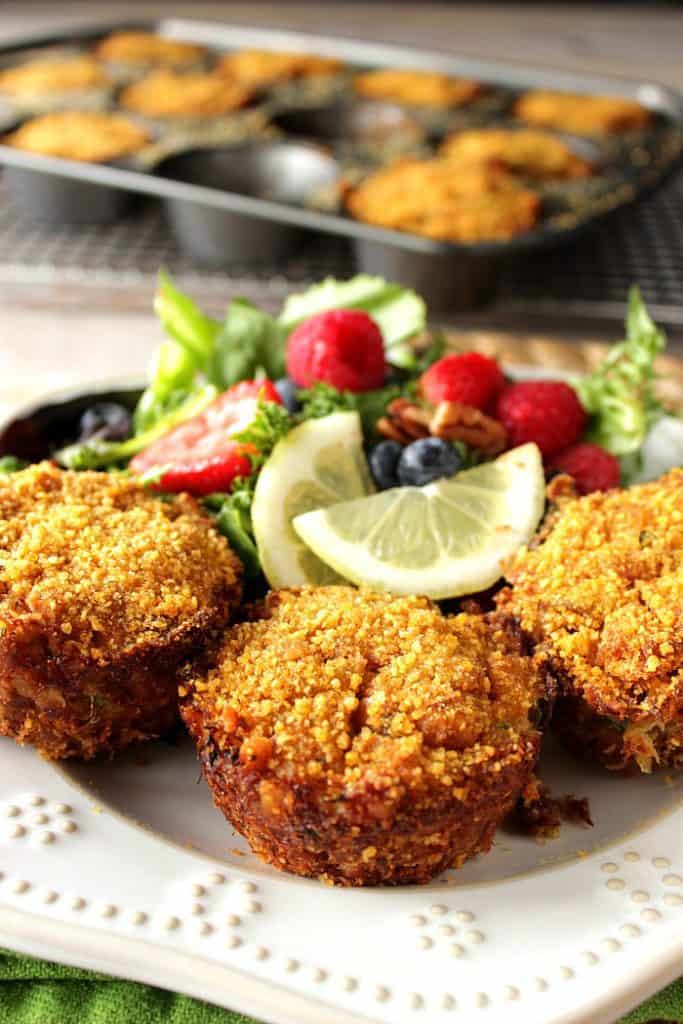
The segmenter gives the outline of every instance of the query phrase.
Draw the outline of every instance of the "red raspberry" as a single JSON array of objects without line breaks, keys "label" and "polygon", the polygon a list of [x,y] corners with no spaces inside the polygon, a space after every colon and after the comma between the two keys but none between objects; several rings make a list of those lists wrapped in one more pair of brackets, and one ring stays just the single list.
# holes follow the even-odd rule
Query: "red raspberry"
[{"label": "red raspberry", "polygon": [[333,310],[313,316],[298,326],[289,337],[286,360],[287,372],[299,387],[306,388],[321,380],[340,390],[361,392],[379,388],[385,381],[386,369],[383,339],[378,326],[365,312],[352,310]]},{"label": "red raspberry", "polygon": [[486,412],[502,391],[505,384],[503,374],[496,360],[476,352],[448,355],[434,363],[421,377],[419,387],[422,394],[429,402],[435,405],[442,401],[457,401]]},{"label": "red raspberry", "polygon": [[596,491],[603,491],[620,486],[621,478],[620,464],[617,458],[598,445],[587,443],[579,443],[568,448],[549,460],[546,468],[550,471],[566,473],[574,479],[578,492],[583,495]]},{"label": "red raspberry", "polygon": [[510,448],[529,442],[535,442],[545,457],[551,456],[574,444],[581,436],[586,426],[586,414],[573,388],[565,382],[550,380],[535,380],[513,383],[503,392],[497,403],[496,417],[506,428]]}]

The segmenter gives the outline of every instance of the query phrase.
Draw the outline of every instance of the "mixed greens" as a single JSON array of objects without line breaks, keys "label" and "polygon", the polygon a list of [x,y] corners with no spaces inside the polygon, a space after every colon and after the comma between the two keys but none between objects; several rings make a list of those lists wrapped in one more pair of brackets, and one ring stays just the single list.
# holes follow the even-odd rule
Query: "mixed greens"
[{"label": "mixed greens", "polygon": [[645,440],[654,424],[665,415],[665,410],[655,395],[655,359],[666,348],[666,336],[654,323],[649,315],[637,286],[630,289],[626,322],[626,338],[612,347],[604,360],[594,372],[573,383],[590,418],[587,439],[619,457],[622,465],[622,480],[626,483],[636,475],[642,464],[641,454]]},{"label": "mixed greens", "polygon": [[[394,398],[420,402],[420,376],[444,355],[445,339],[440,335],[426,335],[427,312],[423,300],[409,289],[363,274],[346,281],[327,280],[287,299],[278,315],[272,316],[241,297],[232,300],[222,321],[206,315],[162,270],[154,306],[167,337],[158,348],[151,363],[149,381],[132,415],[132,435],[122,440],[107,440],[98,432],[57,452],[58,463],[72,469],[101,469],[127,472],[130,460],[178,426],[194,418],[241,381],[276,383],[285,377],[287,341],[292,331],[312,316],[328,310],[353,309],[368,313],[380,328],[388,370],[383,387],[361,392],[342,391],[321,379],[308,388],[294,388],[294,402],[254,401],[255,412],[247,428],[230,435],[230,441],[242,446],[252,471],[236,477],[227,490],[203,495],[204,504],[243,561],[247,577],[257,577],[261,567],[250,513],[259,471],[277,444],[299,423],[344,411],[358,412],[367,445],[377,441],[376,424]],[[681,463],[683,424],[667,414],[655,394],[655,359],[665,348],[666,338],[651,320],[637,286],[629,294],[625,339],[614,346],[592,374],[572,382],[589,420],[584,438],[619,458],[624,484],[643,473],[643,461],[653,429],[664,431],[672,463]],[[462,468],[481,462],[481,455],[454,441]],[[163,472],[152,470],[139,479],[162,490]],[[0,460],[0,474],[22,468],[20,461],[7,457]]]}]

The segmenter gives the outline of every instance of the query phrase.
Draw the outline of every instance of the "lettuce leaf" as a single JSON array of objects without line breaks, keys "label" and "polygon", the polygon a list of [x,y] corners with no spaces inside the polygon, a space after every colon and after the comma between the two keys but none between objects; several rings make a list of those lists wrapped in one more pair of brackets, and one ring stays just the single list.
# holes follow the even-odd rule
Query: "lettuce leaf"
[{"label": "lettuce leaf", "polygon": [[654,392],[655,375],[654,360],[665,349],[666,337],[650,318],[637,286],[632,286],[629,296],[625,339],[612,347],[601,365],[592,373],[574,383],[580,399],[590,418],[586,438],[621,458],[623,471],[627,479],[632,478],[640,463],[640,451],[654,423],[665,413]]}]

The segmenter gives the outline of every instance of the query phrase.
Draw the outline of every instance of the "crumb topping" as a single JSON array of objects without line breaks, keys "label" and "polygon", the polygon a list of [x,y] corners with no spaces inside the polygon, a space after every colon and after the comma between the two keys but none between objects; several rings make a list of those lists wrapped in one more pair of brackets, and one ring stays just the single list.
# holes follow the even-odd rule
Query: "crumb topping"
[{"label": "crumb topping", "polygon": [[357,75],[354,81],[356,91],[362,95],[370,98],[386,100],[418,106],[455,107],[469,103],[483,92],[483,86],[476,81],[450,76],[442,73],[405,69],[391,69],[387,68],[367,72]]},{"label": "crumb topping", "polygon": [[105,162],[137,152],[151,140],[148,133],[128,119],[116,114],[82,111],[64,111],[36,117],[25,122],[15,131],[4,138],[4,142],[17,148],[47,155],[91,162]]},{"label": "crumb topping", "polygon": [[199,62],[206,55],[206,49],[202,46],[163,37],[143,31],[116,32],[100,42],[95,49],[96,55],[103,60],[120,61],[126,63],[146,63],[170,65],[181,65]]},{"label": "crumb topping", "polygon": [[315,77],[323,77],[335,74],[343,68],[343,64],[340,60],[309,54],[302,54],[252,49],[246,49],[227,54],[220,59],[216,68],[218,74],[227,76],[254,87],[261,87],[288,80]]},{"label": "crumb topping", "polygon": [[469,776],[486,769],[495,773],[529,756],[530,714],[541,694],[541,681],[508,620],[466,614],[447,619],[427,597],[397,597],[340,586],[278,591],[245,610],[247,620],[228,630],[214,665],[206,675],[190,678],[180,694],[202,709],[203,719],[220,751],[235,752],[244,766],[285,779],[318,786],[324,780],[328,794],[381,791],[395,797],[401,788],[422,789],[440,784],[465,795]]},{"label": "crumb topping", "polygon": [[576,133],[609,134],[644,129],[651,120],[651,113],[636,101],[621,97],[584,95],[546,90],[533,90],[522,95],[516,103],[515,113],[518,118],[532,124]]},{"label": "crumb topping", "polygon": [[93,58],[85,56],[37,61],[32,61],[0,72],[0,92],[17,97],[41,96],[50,94],[85,90],[109,85],[109,80],[102,68]]},{"label": "crumb topping", "polygon": [[250,101],[253,92],[247,85],[209,73],[177,73],[171,70],[159,69],[124,89],[120,98],[121,107],[130,111],[153,117],[212,117],[228,113],[243,107]]},{"label": "crumb topping", "polygon": [[584,177],[590,174],[592,169],[590,164],[576,155],[566,143],[555,136],[538,131],[518,129],[510,130],[488,128],[462,131],[447,137],[442,145],[441,152],[445,157],[461,164],[500,162],[508,171],[517,172],[536,178],[569,178]]},{"label": "crumb topping", "polygon": [[683,470],[675,469],[657,481],[621,491],[600,492],[563,504],[547,538],[538,548],[521,552],[507,575],[514,586],[499,598],[500,606],[519,618],[522,626],[544,645],[564,680],[599,713],[640,722],[654,717],[668,722],[683,714],[683,604],[680,597],[683,584]]},{"label": "crumb topping", "polygon": [[497,167],[477,165],[460,168],[447,159],[405,159],[384,167],[367,176],[347,197],[348,210],[356,219],[387,228],[414,233],[439,240],[469,242],[506,239],[532,228],[538,219],[541,203],[537,194],[521,186],[518,181]]},{"label": "crumb topping", "polygon": [[73,654],[102,663],[123,656],[140,644],[162,641],[205,613],[219,598],[238,597],[240,562],[193,499],[184,494],[167,501],[152,497],[140,486],[114,474],[62,471],[46,461],[6,478],[0,486],[0,634],[3,617],[29,614],[38,616],[50,634],[60,636]]}]

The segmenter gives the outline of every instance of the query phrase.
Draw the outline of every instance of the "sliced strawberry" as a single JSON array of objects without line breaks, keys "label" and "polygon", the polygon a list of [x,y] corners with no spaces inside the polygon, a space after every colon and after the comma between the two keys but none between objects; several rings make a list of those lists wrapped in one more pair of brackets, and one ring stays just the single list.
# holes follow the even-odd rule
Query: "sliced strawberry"
[{"label": "sliced strawberry", "polygon": [[157,468],[165,470],[155,486],[162,490],[175,491],[185,490],[198,495],[227,490],[236,477],[249,475],[252,467],[249,456],[252,447],[230,440],[253,423],[259,401],[282,402],[271,381],[244,381],[230,389],[210,404],[203,412],[180,424],[146,448],[131,461],[129,468],[134,475],[146,474]]},{"label": "sliced strawberry", "polygon": [[205,460],[181,465],[175,464],[165,472],[154,486],[161,490],[173,492],[186,491],[199,496],[230,490],[231,485],[236,478],[251,475],[252,465],[247,453],[251,447],[227,440],[223,442],[222,454]]},{"label": "sliced strawberry", "polygon": [[227,390],[220,398],[225,399],[229,398],[234,401],[237,401],[248,398],[257,398],[262,401],[273,402],[278,404],[282,404],[282,399],[275,385],[272,381],[265,379],[260,380],[251,380],[242,381]]}]

